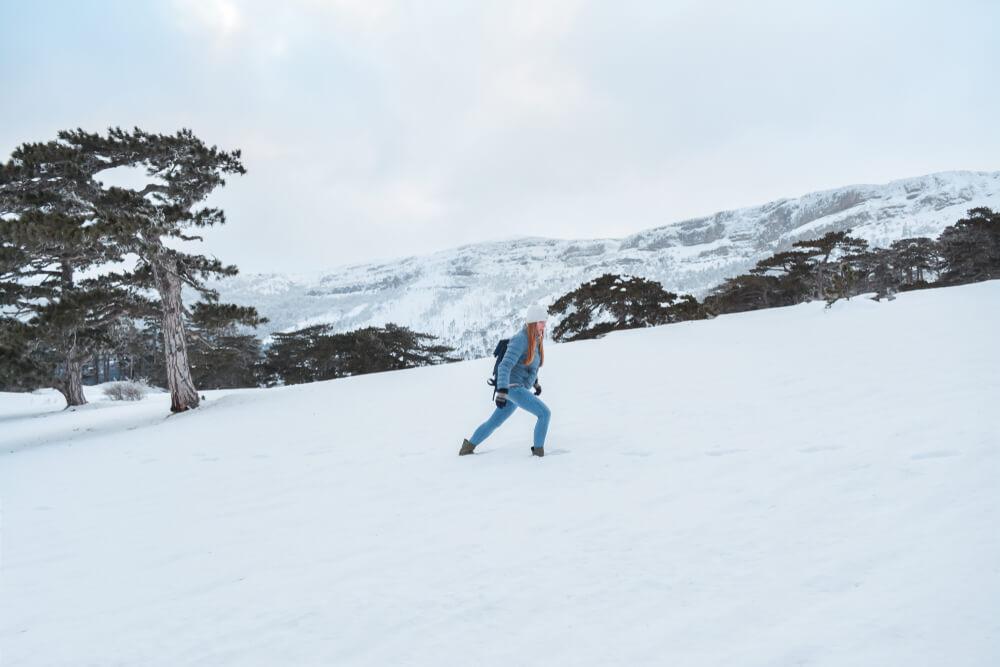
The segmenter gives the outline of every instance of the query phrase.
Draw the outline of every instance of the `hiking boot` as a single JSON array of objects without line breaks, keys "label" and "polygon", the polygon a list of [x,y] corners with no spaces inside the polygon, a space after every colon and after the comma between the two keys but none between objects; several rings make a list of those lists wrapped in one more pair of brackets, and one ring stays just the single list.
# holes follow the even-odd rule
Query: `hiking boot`
[{"label": "hiking boot", "polygon": [[462,456],[466,455],[473,454],[475,449],[476,445],[472,444],[469,440],[465,439],[460,450],[459,455]]},{"label": "hiking boot", "polygon": [[542,457],[544,456],[544,447],[532,447],[531,450],[533,456]]}]

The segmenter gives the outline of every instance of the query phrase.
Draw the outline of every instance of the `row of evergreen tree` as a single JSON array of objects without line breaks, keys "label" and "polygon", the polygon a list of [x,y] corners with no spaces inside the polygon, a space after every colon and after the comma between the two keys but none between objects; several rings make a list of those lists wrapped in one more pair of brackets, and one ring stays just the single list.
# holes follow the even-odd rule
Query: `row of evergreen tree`
[{"label": "row of evergreen tree", "polygon": [[[392,324],[337,333],[328,325],[317,325],[290,332],[274,334],[268,347],[244,326],[233,324],[238,320],[228,311],[238,307],[220,304],[209,306],[199,301],[186,318],[187,347],[193,381],[198,390],[288,385],[457,361],[452,348],[434,343],[435,337]],[[161,328],[156,318],[143,322],[124,318],[109,330],[103,347],[82,363],[82,377],[84,385],[121,380],[141,381],[156,386],[167,386],[167,375]],[[28,391],[47,385],[45,377],[12,373],[16,366],[8,366],[0,382],[0,391]]]},{"label": "row of evergreen tree", "polygon": [[700,302],[690,295],[679,296],[664,289],[660,283],[636,277],[607,274],[585,283],[557,300],[548,310],[558,321],[552,332],[556,341],[571,341],[598,337],[610,331],[709,318],[721,314],[792,305],[815,300],[825,300],[828,306],[839,300],[870,293],[877,299],[891,298],[899,291],[954,285],[1000,278],[1000,214],[988,208],[969,209],[968,215],[943,231],[938,238],[902,238],[885,248],[873,248],[864,240],[850,236],[849,231],[830,232],[818,239],[795,242],[791,248],[762,260],[746,273],[730,278],[714,289]]}]

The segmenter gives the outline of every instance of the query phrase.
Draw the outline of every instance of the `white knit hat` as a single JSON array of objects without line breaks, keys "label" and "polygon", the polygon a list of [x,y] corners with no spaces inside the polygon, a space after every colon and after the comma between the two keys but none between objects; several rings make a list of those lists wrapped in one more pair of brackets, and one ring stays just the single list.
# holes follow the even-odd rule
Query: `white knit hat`
[{"label": "white knit hat", "polygon": [[546,321],[548,316],[546,308],[540,305],[535,304],[530,306],[529,306],[526,312],[525,319],[526,325],[535,322]]}]

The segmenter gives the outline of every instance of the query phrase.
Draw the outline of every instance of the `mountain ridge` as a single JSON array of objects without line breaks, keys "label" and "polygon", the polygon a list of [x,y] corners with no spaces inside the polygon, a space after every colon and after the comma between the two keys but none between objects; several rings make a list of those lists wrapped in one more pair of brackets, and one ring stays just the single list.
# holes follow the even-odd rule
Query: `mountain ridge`
[{"label": "mountain ridge", "polygon": [[484,356],[498,339],[517,327],[520,314],[529,303],[548,303],[583,282],[605,273],[625,273],[659,281],[668,290],[701,296],[726,278],[751,268],[757,261],[798,241],[845,229],[879,247],[904,237],[935,236],[974,207],[1000,204],[1000,172],[950,171],[894,180],[884,184],[849,185],[670,223],[618,238],[560,239],[532,236],[467,244],[431,253],[378,262],[343,265],[330,270],[300,274],[247,274],[216,283],[224,300],[258,307],[271,321],[263,334],[317,324],[331,324],[337,332],[393,322],[440,337],[466,357]]}]

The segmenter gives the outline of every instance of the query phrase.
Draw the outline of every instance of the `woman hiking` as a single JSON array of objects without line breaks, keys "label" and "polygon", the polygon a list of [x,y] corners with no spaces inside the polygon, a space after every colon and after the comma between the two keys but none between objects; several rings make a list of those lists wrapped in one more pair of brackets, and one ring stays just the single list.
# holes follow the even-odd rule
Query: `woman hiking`
[{"label": "woman hiking", "polygon": [[475,448],[487,438],[520,407],[537,418],[531,451],[534,456],[544,457],[544,442],[550,418],[550,410],[538,397],[541,393],[541,387],[537,379],[537,371],[544,361],[543,339],[547,315],[546,308],[535,305],[528,308],[525,319],[525,326],[509,340],[505,355],[497,367],[495,400],[496,408],[490,418],[477,428],[470,439],[465,439],[459,452],[460,456],[474,453]]}]

